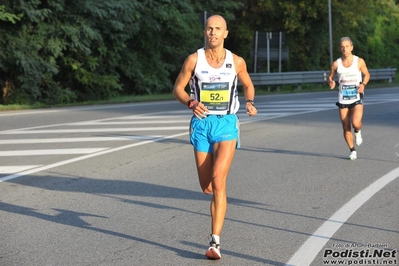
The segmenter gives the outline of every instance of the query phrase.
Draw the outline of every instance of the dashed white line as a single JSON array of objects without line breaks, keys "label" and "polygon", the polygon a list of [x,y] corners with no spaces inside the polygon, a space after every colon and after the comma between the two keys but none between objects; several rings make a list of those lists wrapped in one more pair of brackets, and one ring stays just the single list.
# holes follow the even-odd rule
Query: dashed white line
[{"label": "dashed white line", "polygon": [[147,140],[151,139],[158,138],[161,136],[159,135],[153,135],[155,136],[147,135],[143,135],[139,136],[127,136],[105,137],[92,137],[70,138],[47,138],[39,139],[41,138],[29,139],[18,139],[0,140],[0,144],[31,144],[52,143],[66,143],[89,142],[95,142],[112,141],[116,141],[139,140]]},{"label": "dashed white line", "polygon": [[43,155],[63,155],[68,154],[66,155],[73,154],[86,154],[98,152],[109,148],[72,148],[70,149],[51,149],[23,150],[1,151],[0,152],[0,157],[5,156],[22,156]]},{"label": "dashed white line", "polygon": [[23,171],[34,168],[42,166],[40,165],[22,165],[20,166],[0,166],[0,174],[9,174]]},{"label": "dashed white line", "polygon": [[183,132],[185,133],[181,133],[173,135],[162,137],[155,139],[127,145],[111,149],[105,150],[99,152],[86,155],[71,159],[44,166],[18,173],[0,178],[0,183],[9,180],[17,178],[23,176],[31,174],[50,169],[60,166],[91,158],[102,155],[122,150],[137,146],[144,145],[149,143],[158,142],[167,139],[179,137],[188,134],[188,132]]},{"label": "dashed white line", "polygon": [[40,134],[47,133],[45,134],[56,133],[88,133],[93,132],[91,133],[98,132],[129,132],[146,131],[177,130],[187,130],[189,126],[181,126],[179,127],[145,127],[141,128],[137,127],[131,128],[101,128],[79,129],[65,129],[43,130],[28,130],[30,131],[13,130],[0,132],[0,134]]}]

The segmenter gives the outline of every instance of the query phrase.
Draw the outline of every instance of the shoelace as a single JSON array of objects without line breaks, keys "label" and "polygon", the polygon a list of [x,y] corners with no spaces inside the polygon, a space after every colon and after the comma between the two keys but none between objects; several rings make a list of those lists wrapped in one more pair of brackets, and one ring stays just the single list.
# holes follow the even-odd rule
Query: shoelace
[{"label": "shoelace", "polygon": [[212,235],[209,237],[210,245],[212,247],[219,248],[220,246],[220,244],[217,244],[215,240]]}]

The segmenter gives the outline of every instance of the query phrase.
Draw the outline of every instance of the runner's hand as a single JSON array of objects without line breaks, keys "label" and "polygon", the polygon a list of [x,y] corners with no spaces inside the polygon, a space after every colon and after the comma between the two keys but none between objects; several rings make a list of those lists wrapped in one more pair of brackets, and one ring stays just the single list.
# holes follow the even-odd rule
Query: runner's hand
[{"label": "runner's hand", "polygon": [[329,81],[329,85],[330,89],[334,89],[336,84],[334,80],[330,80],[332,81]]},{"label": "runner's hand", "polygon": [[356,87],[358,88],[358,92],[360,93],[364,93],[365,85],[364,84],[360,84]]},{"label": "runner's hand", "polygon": [[193,110],[193,114],[199,119],[205,118],[209,112],[205,105],[200,102],[199,102],[191,109]]},{"label": "runner's hand", "polygon": [[250,116],[255,116],[257,114],[257,110],[255,106],[254,107],[251,103],[247,103],[246,106],[247,114]]}]

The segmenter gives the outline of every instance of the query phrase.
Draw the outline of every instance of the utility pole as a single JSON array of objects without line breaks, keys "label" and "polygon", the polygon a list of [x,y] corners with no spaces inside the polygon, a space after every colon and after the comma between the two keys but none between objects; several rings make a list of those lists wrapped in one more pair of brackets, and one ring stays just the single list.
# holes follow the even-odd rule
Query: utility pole
[{"label": "utility pole", "polygon": [[270,39],[272,39],[272,32],[266,32],[267,48],[267,73],[270,73]]},{"label": "utility pole", "polygon": [[[208,16],[208,15],[207,11],[203,11],[203,19],[204,23],[203,24],[204,28],[203,26],[204,31],[206,30],[205,27]],[[206,38],[204,35],[204,49],[206,46]]]},{"label": "utility pole", "polygon": [[332,38],[332,23],[331,6],[331,0],[328,0],[328,5],[329,21],[329,32],[330,48],[330,65],[332,65],[333,61]]},{"label": "utility pole", "polygon": [[255,39],[254,44],[255,42],[254,49],[254,66],[253,73],[256,73],[257,71],[257,65],[258,49],[258,31],[256,31],[255,34]]}]

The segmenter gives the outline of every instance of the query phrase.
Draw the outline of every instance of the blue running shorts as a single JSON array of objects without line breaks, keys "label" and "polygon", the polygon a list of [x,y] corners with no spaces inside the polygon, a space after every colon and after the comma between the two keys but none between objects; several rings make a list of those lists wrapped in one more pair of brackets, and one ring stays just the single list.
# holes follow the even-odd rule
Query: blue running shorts
[{"label": "blue running shorts", "polygon": [[226,115],[209,115],[205,118],[199,119],[197,117],[193,116],[190,123],[190,143],[194,146],[195,150],[202,152],[206,152],[213,153],[213,144],[218,143],[224,141],[228,141],[236,139],[236,149],[240,148],[239,131],[239,122],[238,118],[236,114],[230,114]]}]

